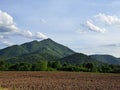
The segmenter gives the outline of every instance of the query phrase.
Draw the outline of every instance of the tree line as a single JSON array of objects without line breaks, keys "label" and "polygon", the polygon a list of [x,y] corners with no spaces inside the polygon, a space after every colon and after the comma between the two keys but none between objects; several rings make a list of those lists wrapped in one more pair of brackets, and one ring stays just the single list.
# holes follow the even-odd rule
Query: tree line
[{"label": "tree line", "polygon": [[97,65],[94,63],[88,63],[78,64],[74,65],[66,63],[62,63],[59,61],[45,61],[41,60],[43,61],[38,61],[34,63],[23,62],[13,63],[15,64],[4,62],[6,61],[0,61],[0,71],[69,71],[84,72],[95,72],[110,73],[120,73],[120,65],[113,65],[105,64]]}]

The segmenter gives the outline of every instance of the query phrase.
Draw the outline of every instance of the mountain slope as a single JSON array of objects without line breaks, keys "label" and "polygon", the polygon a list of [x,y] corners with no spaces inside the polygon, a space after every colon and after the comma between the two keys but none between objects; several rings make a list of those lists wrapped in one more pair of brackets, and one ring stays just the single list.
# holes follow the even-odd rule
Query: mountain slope
[{"label": "mountain slope", "polygon": [[90,57],[84,54],[80,53],[77,53],[70,55],[61,59],[61,60],[64,64],[64,62],[71,64],[78,64],[89,63],[93,63],[100,64],[102,63],[98,61],[94,59],[93,59]]},{"label": "mountain slope", "polygon": [[9,47],[8,47],[4,49],[0,50],[0,56],[5,56],[9,57],[20,56],[26,54],[35,54],[46,53],[52,55],[56,57],[60,57],[58,58],[64,57],[70,55],[74,53],[74,51],[73,51],[67,47],[57,43],[50,39],[44,39],[46,40],[38,41],[34,41],[22,44],[23,45],[16,45]]},{"label": "mountain slope", "polygon": [[40,53],[38,54],[29,54],[16,57],[12,57],[5,60],[5,61],[13,64],[13,63],[22,62],[34,63],[41,60],[44,61],[51,61],[56,60],[59,58],[46,53]]},{"label": "mountain slope", "polygon": [[16,56],[29,53],[28,51],[21,46],[17,45],[13,45],[15,46],[8,47],[1,50],[0,51],[0,56],[10,57],[11,56]]},{"label": "mountain slope", "polygon": [[110,64],[120,64],[120,60],[117,58],[113,56],[109,55],[90,55],[90,57],[99,61]]},{"label": "mountain slope", "polygon": [[73,51],[67,47],[57,43],[50,39],[46,39],[39,42],[37,41],[35,41],[28,43],[24,43],[26,44],[20,45],[23,47],[31,53],[48,53],[54,56],[63,57],[70,55],[74,53],[74,51]]}]

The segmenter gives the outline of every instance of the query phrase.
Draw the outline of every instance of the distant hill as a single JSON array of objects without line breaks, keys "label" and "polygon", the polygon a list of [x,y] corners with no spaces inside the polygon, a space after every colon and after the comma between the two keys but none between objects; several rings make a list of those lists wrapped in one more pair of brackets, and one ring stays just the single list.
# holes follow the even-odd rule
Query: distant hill
[{"label": "distant hill", "polygon": [[113,56],[109,55],[90,55],[90,57],[99,61],[110,64],[120,64],[120,59],[117,58]]},{"label": "distant hill", "polygon": [[76,53],[65,57],[61,59],[61,62],[66,63],[73,64],[77,64],[90,63],[103,64],[101,62],[94,59],[84,54],[80,53]]},{"label": "distant hill", "polygon": [[27,54],[35,54],[46,53],[52,55],[56,57],[60,57],[59,58],[67,56],[72,54],[75,53],[75,52],[67,47],[57,43],[50,39],[44,39],[46,40],[38,41],[34,41],[22,44],[23,45],[16,45],[2,49],[0,51],[0,56],[11,57],[19,56]]}]

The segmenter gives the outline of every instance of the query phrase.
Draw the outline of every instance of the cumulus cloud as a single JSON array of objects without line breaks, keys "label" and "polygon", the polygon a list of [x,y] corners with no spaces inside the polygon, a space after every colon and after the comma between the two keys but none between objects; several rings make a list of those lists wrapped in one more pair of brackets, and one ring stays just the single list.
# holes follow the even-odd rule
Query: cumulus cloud
[{"label": "cumulus cloud", "polygon": [[2,44],[6,46],[10,46],[15,44],[7,41],[1,41]]},{"label": "cumulus cloud", "polygon": [[14,23],[13,19],[8,13],[4,12],[3,13],[0,9],[0,31],[1,33],[10,32],[18,32],[19,30],[16,26],[15,21]]},{"label": "cumulus cloud", "polygon": [[32,32],[28,30],[26,31],[22,31],[18,33],[18,35],[23,36],[27,38],[34,39],[47,39],[48,37],[40,32],[32,33]]},{"label": "cumulus cloud", "polygon": [[30,38],[34,35],[33,34],[31,31],[27,30],[25,31],[21,31],[18,33],[17,34],[24,37],[29,38]]},{"label": "cumulus cloud", "polygon": [[110,15],[102,14],[104,13],[100,13],[94,17],[98,18],[96,19],[99,19],[105,23],[109,25],[118,24],[120,24],[120,18],[118,18],[118,17],[114,15],[115,16]]},{"label": "cumulus cloud", "polygon": [[[6,12],[4,12],[0,10],[0,39],[3,44],[9,46],[9,45],[13,45],[13,44],[7,41],[3,40],[4,39],[6,38],[3,38],[7,36],[9,38],[10,35],[13,36],[17,35],[25,38],[34,39],[44,39],[49,38],[47,36],[39,32],[33,33],[31,31],[27,30],[22,30],[18,27],[17,26],[13,19],[13,17]],[[44,23],[45,23],[47,22],[43,19],[40,20]]]},{"label": "cumulus cloud", "polygon": [[95,25],[90,21],[86,21],[86,24],[89,30],[90,29],[91,31],[103,33],[107,30],[105,28],[101,28]]},{"label": "cumulus cloud", "polygon": [[[111,28],[118,29],[119,29],[119,28],[115,26],[120,25],[120,18],[118,16],[114,15],[109,15],[102,13],[100,13],[96,15],[91,19],[87,20],[86,23],[81,25],[82,29],[85,28],[86,30],[90,30],[95,32],[104,33],[106,32],[108,28],[111,29]],[[106,25],[109,25],[109,27],[106,27]],[[81,30],[80,33],[82,33]]]},{"label": "cumulus cloud", "polygon": [[41,38],[47,39],[48,37],[45,35],[39,32],[37,32],[34,37],[38,39]]}]

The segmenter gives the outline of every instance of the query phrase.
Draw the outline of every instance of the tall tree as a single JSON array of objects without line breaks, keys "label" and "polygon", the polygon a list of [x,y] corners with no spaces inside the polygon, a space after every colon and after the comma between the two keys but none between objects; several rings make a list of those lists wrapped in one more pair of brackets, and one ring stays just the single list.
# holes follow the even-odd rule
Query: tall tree
[{"label": "tall tree", "polygon": [[32,69],[36,71],[43,71],[47,70],[47,68],[48,62],[46,61],[38,61],[37,63],[33,64]]}]

